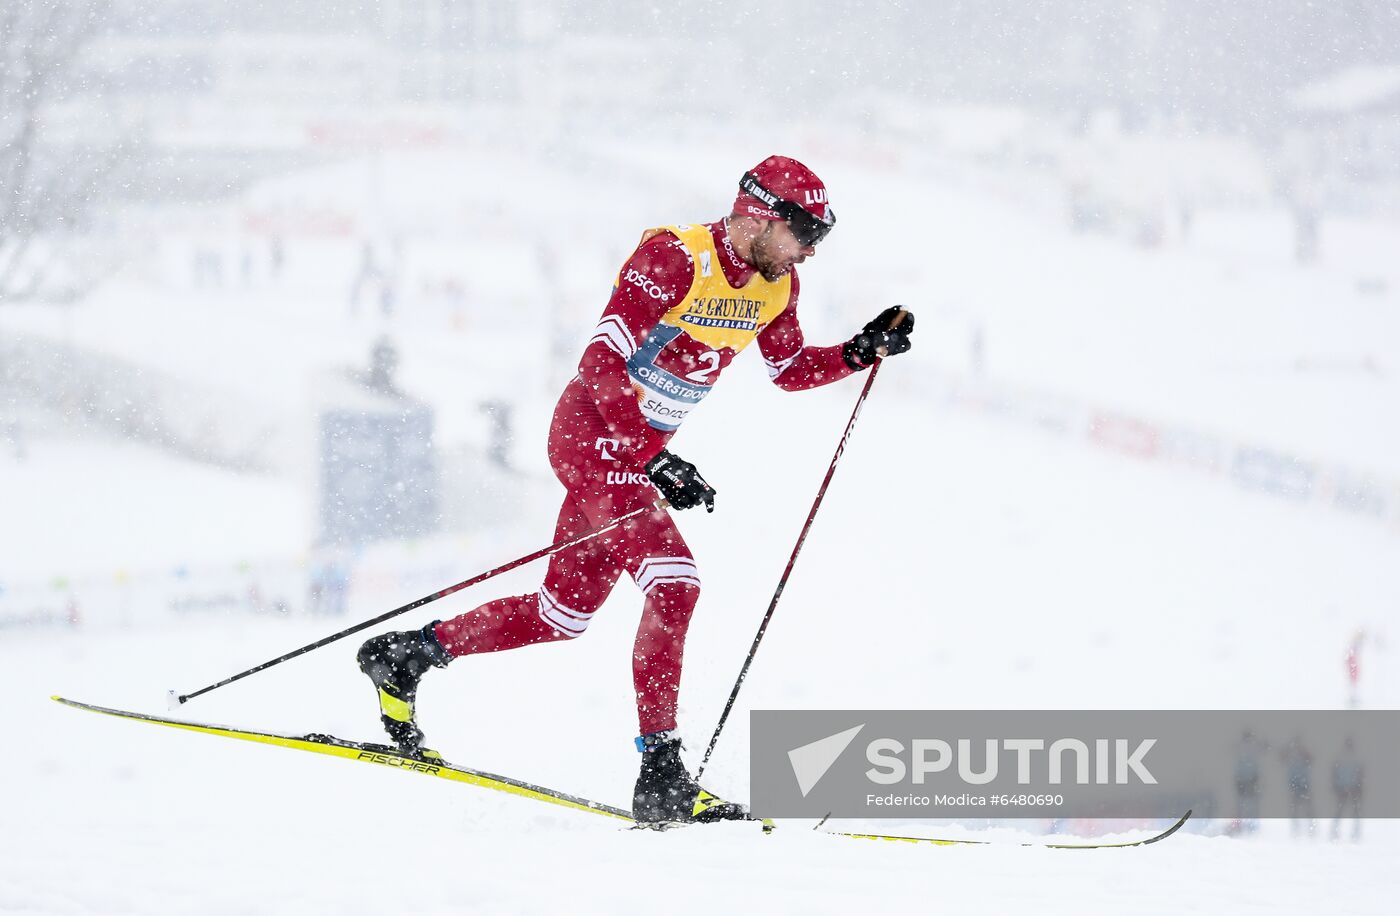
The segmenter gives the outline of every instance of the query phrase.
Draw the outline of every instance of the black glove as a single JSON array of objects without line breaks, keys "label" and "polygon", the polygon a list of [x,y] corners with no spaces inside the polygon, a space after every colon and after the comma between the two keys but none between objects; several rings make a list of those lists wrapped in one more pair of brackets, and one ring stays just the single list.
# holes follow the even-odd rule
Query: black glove
[{"label": "black glove", "polygon": [[[914,327],[914,315],[902,306],[893,306],[885,310],[842,347],[842,356],[849,367],[856,370],[869,367],[881,356],[904,353],[912,347],[909,337]],[[903,311],[903,318],[895,329],[891,327]]]},{"label": "black glove", "polygon": [[672,507],[681,510],[697,507],[703,502],[708,512],[713,512],[716,492],[701,476],[693,465],[664,449],[646,464],[645,469],[651,480]]}]

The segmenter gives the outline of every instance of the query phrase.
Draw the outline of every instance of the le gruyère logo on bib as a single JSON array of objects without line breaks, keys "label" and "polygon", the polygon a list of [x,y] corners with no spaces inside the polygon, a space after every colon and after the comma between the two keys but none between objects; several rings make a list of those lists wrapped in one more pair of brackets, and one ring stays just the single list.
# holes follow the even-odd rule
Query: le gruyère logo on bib
[{"label": "le gruy\u00e8re logo on bib", "polygon": [[694,300],[680,320],[699,327],[745,330],[756,330],[763,303],[759,300],[737,297],[701,297]]}]

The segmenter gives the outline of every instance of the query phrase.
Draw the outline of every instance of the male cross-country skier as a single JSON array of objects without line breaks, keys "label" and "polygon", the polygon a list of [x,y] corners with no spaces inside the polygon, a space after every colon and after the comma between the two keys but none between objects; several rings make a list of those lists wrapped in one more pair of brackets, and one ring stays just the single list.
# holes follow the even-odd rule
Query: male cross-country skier
[{"label": "male cross-country skier", "polygon": [[[772,382],[790,392],[829,384],[871,366],[880,356],[908,351],[912,314],[890,330],[900,308],[887,309],[842,345],[806,347],[797,317],[799,281],[794,267],[812,256],[835,222],[826,187],[812,171],[794,159],[773,155],[744,175],[730,217],[711,224],[675,225],[648,230],[619,272],[612,295],[554,412],[548,444],[550,464],[567,491],[556,525],[555,542],[565,541],[657,501],[657,490],[674,509],[714,508],[716,492],[694,467],[668,449],[669,440],[740,350],[756,339]],[[644,595],[644,606],[632,656],[642,761],[632,804],[636,821],[650,823],[748,818],[747,809],[704,792],[682,762],[676,716],[685,635],[700,592],[700,576],[690,551],[667,511],[655,507],[610,532],[554,554],[538,592],[497,599],[447,621],[371,638],[358,651],[359,666],[377,687],[383,726],[407,753],[424,753],[413,707],[420,679],[430,667],[444,667],[458,657],[580,637],[622,573],[627,573]]]}]

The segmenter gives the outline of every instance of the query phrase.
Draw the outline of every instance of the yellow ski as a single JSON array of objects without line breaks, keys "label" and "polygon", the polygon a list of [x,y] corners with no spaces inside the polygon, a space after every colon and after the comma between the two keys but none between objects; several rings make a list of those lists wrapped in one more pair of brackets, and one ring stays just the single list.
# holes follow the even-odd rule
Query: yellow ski
[{"label": "yellow ski", "polygon": [[[1068,843],[1051,843],[1037,842],[1021,843],[1017,845],[1056,849],[1095,849],[1124,848],[1149,845],[1165,839],[1177,832],[1193,814],[1189,809],[1170,826],[1158,833],[1138,840],[1106,842]],[[966,839],[954,839],[874,834],[834,831],[822,831],[830,835],[841,836],[849,838],[947,846],[962,845],[1004,845],[993,841]],[[822,820],[815,829],[819,829],[826,820]]]},{"label": "yellow ski", "polygon": [[[620,808],[506,777],[454,765],[434,756],[410,756],[386,745],[350,741],[319,733],[294,736],[185,721],[93,705],[53,695],[54,700],[72,708],[190,731],[321,754],[429,775],[620,820],[630,825],[664,830],[677,824],[637,825],[629,812]],[[832,836],[944,846],[959,845],[994,845],[994,842],[966,839],[946,839],[829,831],[820,831]],[[1163,832],[1141,840],[1109,843],[1057,844],[1033,843],[1021,844],[1063,849],[1119,848],[1151,844],[1167,838],[1180,829],[1191,815],[1189,811]],[[713,797],[705,793],[696,802],[697,813],[713,801]],[[774,830],[774,823],[768,819],[757,819],[766,835]]]},{"label": "yellow ski", "polygon": [[506,777],[453,765],[438,758],[408,756],[390,746],[349,741],[322,734],[293,736],[191,722],[103,707],[55,696],[54,700],[70,707],[116,717],[191,731],[339,757],[438,777],[634,823],[630,813],[619,808]]}]

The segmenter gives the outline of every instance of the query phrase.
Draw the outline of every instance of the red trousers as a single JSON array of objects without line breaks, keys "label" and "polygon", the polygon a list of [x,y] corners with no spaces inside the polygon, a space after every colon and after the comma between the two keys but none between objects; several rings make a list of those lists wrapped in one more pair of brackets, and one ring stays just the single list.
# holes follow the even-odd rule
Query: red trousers
[{"label": "red trousers", "polygon": [[[535,593],[497,599],[436,626],[436,636],[453,657],[512,649],[531,644],[580,637],[623,572],[631,576],[645,598],[634,647],[633,670],[640,735],[674,728],[686,630],[700,592],[697,565],[667,511],[657,510],[638,516],[617,529],[552,556],[542,587]],[[575,536],[655,501],[659,497],[642,468],[627,462],[589,396],[576,379],[568,386],[555,411],[549,437],[549,456],[554,472],[568,490],[556,522],[555,541]]]}]

